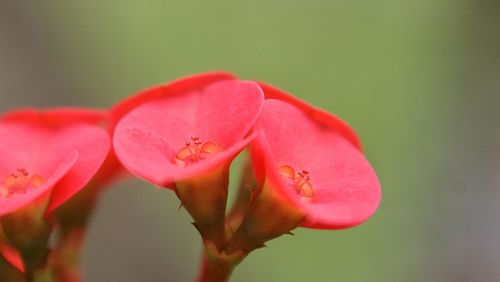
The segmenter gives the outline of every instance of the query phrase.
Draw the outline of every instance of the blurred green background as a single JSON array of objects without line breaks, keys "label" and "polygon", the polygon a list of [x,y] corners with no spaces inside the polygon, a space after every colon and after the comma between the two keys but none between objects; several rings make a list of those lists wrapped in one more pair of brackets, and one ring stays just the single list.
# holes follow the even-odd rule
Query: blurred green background
[{"label": "blurred green background", "polygon": [[[419,0],[346,1],[338,0],[171,1],[26,1],[0,0],[0,112],[26,105],[41,107],[67,105],[108,107],[117,101],[142,89],[190,74],[212,70],[228,70],[245,79],[259,79],[278,86],[307,101],[339,115],[355,128],[363,140],[367,157],[378,172],[383,188],[383,202],[374,217],[357,228],[341,231],[296,230],[296,236],[285,236],[269,243],[269,247],[252,253],[235,272],[231,281],[500,281],[500,89],[500,2],[483,0]],[[84,256],[85,281],[192,281],[196,275],[201,245],[187,214],[177,210],[178,202],[174,194],[136,180],[116,185],[105,193],[92,224]]]}]

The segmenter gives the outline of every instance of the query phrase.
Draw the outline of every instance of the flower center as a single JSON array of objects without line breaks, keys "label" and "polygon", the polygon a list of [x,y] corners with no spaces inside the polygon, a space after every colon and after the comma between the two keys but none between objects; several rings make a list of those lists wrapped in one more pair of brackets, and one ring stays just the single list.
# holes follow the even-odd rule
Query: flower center
[{"label": "flower center", "polygon": [[287,165],[282,165],[279,169],[280,174],[285,177],[291,180],[293,184],[293,187],[298,194],[303,197],[309,199],[313,197],[314,195],[312,184],[310,183],[311,179],[309,172],[307,170],[303,169],[299,171],[295,171],[292,167]]},{"label": "flower center", "polygon": [[18,195],[21,195],[34,189],[41,186],[46,181],[40,176],[35,174],[31,174],[24,168],[19,168],[14,172],[13,172],[4,179],[0,184],[0,198],[7,198]]},{"label": "flower center", "polygon": [[199,136],[191,136],[190,140],[186,141],[185,146],[179,150],[175,157],[174,162],[176,165],[183,167],[190,164],[198,162],[207,158],[212,154],[216,153],[220,151],[219,147],[213,142],[201,142]]}]

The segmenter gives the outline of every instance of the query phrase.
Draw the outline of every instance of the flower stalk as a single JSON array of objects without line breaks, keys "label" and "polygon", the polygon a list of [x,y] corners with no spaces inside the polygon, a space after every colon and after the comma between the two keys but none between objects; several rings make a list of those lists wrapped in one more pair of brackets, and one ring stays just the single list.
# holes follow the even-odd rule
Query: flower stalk
[{"label": "flower stalk", "polygon": [[51,255],[50,266],[55,281],[66,281],[77,282],[82,281],[81,276],[80,263],[81,251],[85,236],[85,228],[73,228],[71,229],[62,231],[59,237],[58,243]]},{"label": "flower stalk", "polygon": [[46,223],[43,217],[44,212],[47,205],[47,199],[43,199],[35,202],[27,206],[12,213],[5,215],[0,218],[0,222],[4,233],[10,244],[18,250],[24,265],[24,273],[25,277],[28,282],[34,281],[40,272],[44,272],[46,268],[49,251],[47,246],[52,227]]},{"label": "flower stalk", "polygon": [[181,201],[183,206],[190,214],[194,220],[194,225],[201,235],[204,241],[211,241],[221,251],[225,243],[225,210],[227,199],[227,193],[229,178],[229,167],[226,165],[222,165],[214,170],[196,177],[176,183],[176,193]]},{"label": "flower stalk", "polygon": [[217,247],[210,242],[205,242],[204,247],[199,275],[197,279],[198,282],[221,282],[228,281],[235,267],[246,257],[247,253],[241,251],[233,253],[228,255],[225,251],[219,251]]}]

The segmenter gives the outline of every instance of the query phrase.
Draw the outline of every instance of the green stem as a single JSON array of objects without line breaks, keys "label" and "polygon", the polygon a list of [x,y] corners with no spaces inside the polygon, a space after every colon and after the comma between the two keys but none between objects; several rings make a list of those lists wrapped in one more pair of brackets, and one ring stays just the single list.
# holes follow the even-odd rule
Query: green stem
[{"label": "green stem", "polygon": [[56,218],[59,225],[59,234],[57,243],[51,255],[51,259],[50,263],[52,272],[54,276],[54,281],[61,282],[71,281],[72,282],[82,282],[80,269],[81,261],[80,254],[85,239],[86,231],[95,207],[97,203],[97,198],[103,186],[95,183],[87,186],[65,203],[57,210]]},{"label": "green stem", "polygon": [[0,256],[0,281],[22,282],[26,281],[25,280],[22,273],[14,266],[10,263],[1,255]]},{"label": "green stem", "polygon": [[35,273],[35,274],[32,281],[35,282],[52,282],[54,281],[49,268],[45,268],[45,269],[39,271]]},{"label": "green stem", "polygon": [[221,282],[228,281],[235,267],[245,258],[247,254],[242,252],[236,252],[232,254],[228,255],[224,252],[220,252],[214,244],[209,242],[205,242],[205,249],[202,256],[201,268],[197,280],[199,282]]},{"label": "green stem", "polygon": [[234,268],[235,267],[223,261],[216,260],[212,260],[208,259],[206,255],[204,254],[202,259],[202,263],[198,279],[196,280],[199,282],[219,282],[228,281],[231,274]]},{"label": "green stem", "polygon": [[80,256],[81,250],[85,236],[85,228],[75,228],[68,230],[62,230],[58,244],[53,251],[51,259],[51,267],[54,277],[54,281],[58,281],[62,282],[66,281],[77,282],[82,281],[80,269]]},{"label": "green stem", "polygon": [[48,280],[40,280],[40,277],[46,277],[45,273],[47,272],[47,266],[48,250],[45,248],[35,249],[25,252],[20,252],[23,258],[25,269],[25,277],[28,282],[46,281]]},{"label": "green stem", "polygon": [[209,241],[214,243],[220,251],[223,249],[225,242],[225,210],[227,202],[227,193],[229,182],[229,166],[224,164],[210,171],[194,177],[181,181],[176,182],[176,193],[181,201],[183,206],[189,213],[194,220],[194,224],[201,235],[204,241]]}]

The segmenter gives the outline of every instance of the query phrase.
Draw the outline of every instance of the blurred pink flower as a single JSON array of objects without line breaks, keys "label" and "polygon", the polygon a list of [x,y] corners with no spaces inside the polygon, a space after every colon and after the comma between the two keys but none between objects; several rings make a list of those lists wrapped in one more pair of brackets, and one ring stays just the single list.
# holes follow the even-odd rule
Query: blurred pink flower
[{"label": "blurred pink flower", "polygon": [[108,153],[110,146],[109,136],[103,129],[91,124],[101,120],[106,113],[98,110],[65,108],[41,111],[32,109],[19,110],[7,113],[0,117],[0,134],[2,138],[0,142],[0,216],[14,211],[27,205],[41,197],[46,197],[50,198],[46,212],[47,218],[58,207],[85,186],[99,169]]}]

